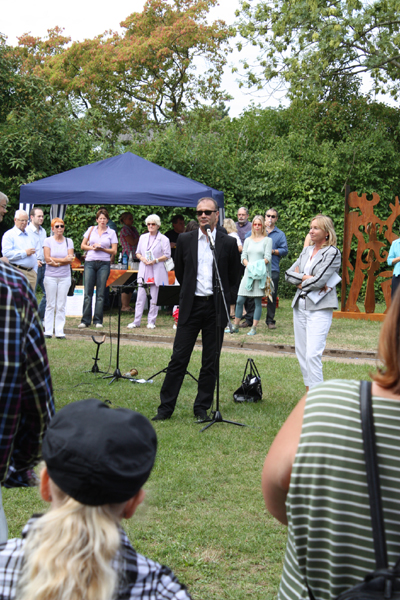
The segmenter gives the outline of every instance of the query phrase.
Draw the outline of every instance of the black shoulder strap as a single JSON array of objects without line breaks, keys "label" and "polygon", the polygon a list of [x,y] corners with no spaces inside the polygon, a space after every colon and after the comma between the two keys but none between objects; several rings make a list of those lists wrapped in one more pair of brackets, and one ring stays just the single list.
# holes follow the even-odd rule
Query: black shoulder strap
[{"label": "black shoulder strap", "polygon": [[376,565],[376,569],[387,568],[387,556],[383,516],[379,476],[376,452],[375,433],[372,410],[371,387],[371,382],[361,381],[360,390],[360,402],[361,420],[367,477],[373,535]]}]

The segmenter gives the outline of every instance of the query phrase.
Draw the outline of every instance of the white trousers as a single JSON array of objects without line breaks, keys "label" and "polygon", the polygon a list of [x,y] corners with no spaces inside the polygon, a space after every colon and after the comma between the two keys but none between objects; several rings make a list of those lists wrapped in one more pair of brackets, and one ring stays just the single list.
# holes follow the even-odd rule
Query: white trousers
[{"label": "white trousers", "polygon": [[71,282],[71,277],[44,277],[44,285],[46,292],[46,309],[44,319],[44,334],[52,336],[54,330],[57,337],[64,337],[64,328],[66,317],[66,307],[67,295]]},{"label": "white trousers", "polygon": [[[149,301],[148,324],[155,324],[159,309],[156,303],[157,302],[159,286],[153,285],[149,286],[151,298]],[[140,325],[146,299],[146,292],[143,287],[139,287],[137,291],[137,296],[135,309],[135,313],[134,324],[138,326]]]},{"label": "white trousers", "polygon": [[322,361],[321,359],[326,344],[326,340],[332,321],[333,309],[324,309],[313,311],[305,310],[305,300],[300,298],[293,310],[294,331],[295,341],[295,349],[302,373],[305,386],[311,388],[323,381]]}]

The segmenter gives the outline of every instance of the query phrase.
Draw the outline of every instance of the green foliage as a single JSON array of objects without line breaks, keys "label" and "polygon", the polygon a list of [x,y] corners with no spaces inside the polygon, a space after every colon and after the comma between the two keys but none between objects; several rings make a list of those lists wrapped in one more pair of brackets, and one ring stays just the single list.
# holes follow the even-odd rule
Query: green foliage
[{"label": "green foliage", "polygon": [[[49,88],[38,78],[32,75],[22,75],[19,71],[18,61],[13,58],[3,40],[0,39],[0,189],[7,194],[11,202],[11,209],[16,208],[18,203],[20,185],[64,171],[84,164],[93,159],[92,142],[87,130],[88,125],[84,119],[80,120],[71,119],[71,113],[66,106],[54,104],[49,100]],[[5,221],[6,226],[12,223],[12,210],[10,210]]]},{"label": "green foliage", "polygon": [[[244,79],[246,85],[261,88],[270,82],[289,90],[289,97],[307,100],[318,100],[328,95],[332,98],[340,99],[343,90],[354,90],[360,75],[367,72],[371,76],[374,92],[389,92],[397,99],[399,72],[398,50],[400,38],[400,14],[398,0],[376,0],[364,3],[358,0],[295,0],[262,0],[256,3],[241,0],[241,10],[237,11],[239,32],[249,45],[258,46],[260,53],[257,66],[250,65],[246,60],[242,61],[246,72]],[[239,48],[244,45],[240,41]]]}]

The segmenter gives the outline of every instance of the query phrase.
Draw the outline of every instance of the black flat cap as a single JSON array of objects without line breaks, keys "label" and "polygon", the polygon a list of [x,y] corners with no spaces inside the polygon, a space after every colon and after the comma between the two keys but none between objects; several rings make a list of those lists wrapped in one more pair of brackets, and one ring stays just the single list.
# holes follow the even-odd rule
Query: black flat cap
[{"label": "black flat cap", "polygon": [[62,491],[83,504],[95,506],[126,501],[135,495],[148,479],[155,460],[157,445],[156,434],[148,419],[139,413],[126,409],[113,409],[96,399],[87,399],[70,404],[61,409],[52,420],[44,438],[42,452],[50,477]]}]

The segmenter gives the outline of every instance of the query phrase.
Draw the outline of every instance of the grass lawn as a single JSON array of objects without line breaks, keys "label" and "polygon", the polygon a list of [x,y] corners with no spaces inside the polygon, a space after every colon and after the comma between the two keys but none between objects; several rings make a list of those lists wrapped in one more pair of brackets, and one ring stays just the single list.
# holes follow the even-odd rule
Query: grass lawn
[{"label": "grass lawn", "polygon": [[[377,343],[381,322],[346,319],[334,319],[327,340],[327,348],[373,351],[377,350]],[[239,333],[231,336],[233,341],[260,342],[294,345],[293,322],[293,312],[291,308],[291,300],[282,299],[276,311],[277,330],[268,330],[265,323],[266,313],[266,308],[263,308],[262,318],[257,329],[257,336],[250,338],[246,337],[249,329],[241,329]],[[133,321],[134,313],[121,315],[121,331],[125,333],[130,332],[136,336],[140,334],[152,336],[174,336],[173,323],[173,318],[164,311],[160,310],[156,324],[156,329],[150,330],[146,329],[147,319],[147,311],[143,314],[141,328],[137,330],[130,330],[126,329],[127,324]],[[117,332],[117,311],[113,310],[104,314],[104,329]],[[80,322],[80,317],[67,317],[67,327],[76,328]],[[384,307],[377,306],[376,312],[383,312]],[[230,335],[225,338],[229,340]]]},{"label": "grass lawn", "polygon": [[[258,404],[236,405],[232,398],[233,391],[240,385],[247,355],[225,351],[221,358],[221,410],[224,418],[244,423],[249,426],[241,428],[225,424],[216,424],[204,433],[199,432],[200,426],[194,423],[192,407],[196,392],[196,383],[189,377],[185,378],[173,418],[168,421],[155,423],[159,442],[157,461],[151,477],[145,488],[147,492],[146,500],[133,519],[123,523],[137,551],[173,568],[197,600],[265,600],[276,596],[281,571],[287,530],[266,513],[260,489],[260,478],[264,458],[277,431],[304,391],[296,357],[257,355],[255,359],[262,378],[264,399]],[[151,418],[156,412],[163,375],[156,377],[154,383],[141,385],[122,380],[110,385],[99,376],[83,372],[91,368],[95,349],[93,341],[85,339],[60,341],[52,338],[47,344],[52,373],[57,409],[75,400],[91,397],[112,401],[113,405],[132,408]],[[167,365],[171,351],[167,348],[151,347],[139,343],[121,345],[121,372],[136,366],[140,377],[146,378]],[[30,489],[4,490],[4,507],[8,519],[11,537],[20,535],[21,528],[31,514],[43,510],[37,491]],[[357,334],[353,322],[341,329],[341,321],[333,324],[333,330],[346,347],[357,335],[367,348],[375,348],[380,324],[363,322]],[[367,378],[372,367],[362,364],[345,364],[331,361],[324,364],[324,377]],[[268,336],[290,335],[291,309],[284,303],[277,313],[279,328]],[[188,369],[196,376],[200,367],[201,352],[195,349]],[[172,317],[161,316],[156,332],[163,328],[172,334]],[[100,355],[102,368],[108,365],[110,344],[106,342],[102,347]],[[115,369],[115,353],[109,370]],[[371,332],[365,336],[363,327]]]}]

